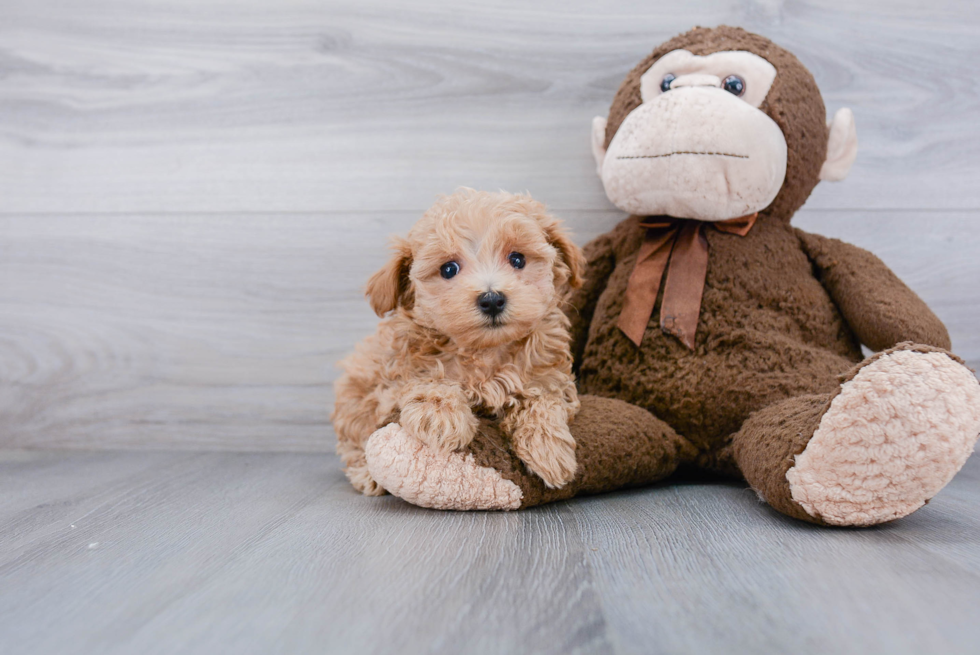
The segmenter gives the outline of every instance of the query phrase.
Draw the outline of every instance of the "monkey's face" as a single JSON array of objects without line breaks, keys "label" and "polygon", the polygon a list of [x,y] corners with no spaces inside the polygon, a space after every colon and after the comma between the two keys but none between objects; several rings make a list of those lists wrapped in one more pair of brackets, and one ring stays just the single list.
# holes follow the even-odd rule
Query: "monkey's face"
[{"label": "monkey's face", "polygon": [[[607,121],[597,117],[593,123],[593,151],[607,196],[620,209],[639,216],[663,215],[707,221],[721,221],[758,212],[770,206],[783,187],[787,174],[788,143],[781,128],[766,111],[772,109],[764,104],[777,78],[776,66],[760,55],[744,50],[724,50],[699,56],[685,49],[674,49],[655,60],[637,79],[632,77],[631,107],[606,145]],[[840,125],[833,125],[830,143],[841,142],[841,147],[830,153],[820,176],[825,179],[841,179],[852,162],[857,148],[850,111],[842,110]]]},{"label": "monkey's face", "polygon": [[639,215],[665,215],[711,221],[720,221],[752,213],[767,207],[780,191],[786,172],[787,143],[777,124],[759,108],[777,73],[767,60],[747,52],[722,52],[700,58],[685,50],[676,50],[659,59],[641,78],[642,104],[627,116],[607,149],[599,172],[609,199],[622,210]]}]

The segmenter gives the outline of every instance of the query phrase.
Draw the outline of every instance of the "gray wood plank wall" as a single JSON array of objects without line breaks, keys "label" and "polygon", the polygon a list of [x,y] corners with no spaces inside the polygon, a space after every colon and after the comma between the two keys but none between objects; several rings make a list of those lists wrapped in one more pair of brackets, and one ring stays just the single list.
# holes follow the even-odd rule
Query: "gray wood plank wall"
[{"label": "gray wood plank wall", "polygon": [[375,320],[359,293],[365,279],[383,261],[386,234],[405,231],[436,196],[460,185],[530,191],[570,223],[582,242],[620,220],[595,177],[587,139],[591,116],[604,113],[624,73],[659,42],[694,25],[737,24],[762,33],[795,51],[818,79],[830,112],[847,105],[856,113],[862,152],[848,181],[820,186],[795,222],[806,229],[846,239],[875,251],[930,303],[951,329],[957,353],[980,365],[980,126],[976,71],[980,66],[980,14],[974,1],[773,1],[400,3],[389,0],[330,2],[92,0],[87,3],[0,1],[0,446],[28,447],[331,450],[328,415],[335,360],[372,329]]}]

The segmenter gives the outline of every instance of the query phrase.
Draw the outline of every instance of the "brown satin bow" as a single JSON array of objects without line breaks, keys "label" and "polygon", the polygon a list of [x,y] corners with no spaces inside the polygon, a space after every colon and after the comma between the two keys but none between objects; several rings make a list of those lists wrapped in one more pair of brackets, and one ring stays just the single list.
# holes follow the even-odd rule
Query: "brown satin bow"
[{"label": "brown satin bow", "polygon": [[638,347],[653,311],[665,269],[667,276],[660,316],[661,329],[675,336],[685,345],[693,351],[708,263],[708,244],[704,231],[708,225],[719,231],[744,237],[749,233],[759,214],[754,214],[718,222],[708,222],[691,219],[678,219],[667,217],[650,217],[638,224],[646,230],[646,237],[639,250],[636,264],[628,282],[618,326]]}]

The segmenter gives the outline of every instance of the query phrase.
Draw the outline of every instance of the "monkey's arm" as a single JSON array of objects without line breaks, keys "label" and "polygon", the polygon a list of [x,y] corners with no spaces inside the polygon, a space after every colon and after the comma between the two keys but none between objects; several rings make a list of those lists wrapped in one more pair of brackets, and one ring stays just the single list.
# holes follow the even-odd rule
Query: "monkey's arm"
[{"label": "monkey's arm", "polygon": [[576,366],[581,359],[586,343],[590,326],[597,303],[615,266],[613,240],[609,234],[603,234],[586,244],[584,251],[587,261],[584,285],[572,293],[565,311],[571,323],[571,353]]},{"label": "monkey's arm", "polygon": [[821,282],[851,328],[863,344],[876,351],[884,350],[904,341],[929,345],[949,350],[951,345],[947,329],[916,293],[909,288],[879,259],[869,252],[841,241],[807,233],[797,229],[796,232],[804,250],[815,267]]}]

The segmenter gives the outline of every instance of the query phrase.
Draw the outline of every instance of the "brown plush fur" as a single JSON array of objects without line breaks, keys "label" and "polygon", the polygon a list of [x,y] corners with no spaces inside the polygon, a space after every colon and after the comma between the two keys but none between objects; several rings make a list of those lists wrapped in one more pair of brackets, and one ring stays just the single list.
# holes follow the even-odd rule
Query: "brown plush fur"
[{"label": "brown plush fur", "polygon": [[753,414],[734,437],[731,451],[741,473],[763,501],[768,503],[775,509],[794,518],[822,524],[821,518],[811,516],[792,500],[789,484],[786,477],[787,471],[794,466],[796,456],[804,451],[830,405],[830,401],[834,393],[799,396],[782,401]]},{"label": "brown plush fur", "polygon": [[951,346],[950,338],[945,328],[917,296],[905,292],[905,286],[890,269],[882,265],[874,255],[852,245],[836,240],[795,230],[803,249],[814,265],[820,281],[835,300],[843,313],[849,317],[848,325],[860,342],[875,350],[886,349],[901,341],[929,344],[948,350]]},{"label": "brown plush fur", "polygon": [[668,477],[682,463],[693,460],[697,453],[686,440],[678,436],[670,426],[642,409],[613,399],[590,396],[580,396],[581,408],[570,426],[573,437],[582,436],[583,442],[577,442],[576,454],[579,464],[579,474],[573,482],[559,489],[549,488],[537,476],[527,476],[520,461],[506,448],[507,440],[495,422],[484,419],[476,437],[468,448],[479,465],[495,469],[506,479],[518,485],[523,493],[521,507],[527,507],[584,494],[593,494],[649,484]]},{"label": "brown plush fur", "polygon": [[[748,416],[777,399],[812,393],[830,392],[837,386],[836,377],[861,360],[859,345],[828,294],[816,278],[794,232],[783,222],[761,220],[745,238],[708,230],[710,257],[694,351],[651,323],[639,349],[617,328],[626,285],[643,235],[635,217],[622,222],[609,236],[599,258],[610,258],[616,263],[602,290],[591,290],[599,296],[590,323],[582,312],[573,317],[573,328],[581,353],[578,363],[581,392],[617,398],[648,409],[703,450],[716,449],[738,430]],[[586,250],[595,258],[598,252],[594,244]],[[573,306],[584,300],[576,295]]]},{"label": "brown plush fur", "polygon": [[[367,290],[373,309],[383,318],[376,333],[358,345],[355,353],[341,362],[344,372],[336,384],[334,426],[338,436],[338,448],[353,486],[367,495],[384,493],[367,471],[363,444],[375,430],[395,420],[437,451],[455,450],[470,443],[478,425],[477,416],[499,417],[518,457],[550,487],[560,487],[576,473],[575,445],[566,425],[579,409],[568,342],[568,320],[560,309],[571,289],[579,286],[584,261],[580,250],[543,205],[526,196],[463,190],[436,203],[411,230],[407,238],[396,240],[392,259],[369,282]],[[478,310],[476,297],[493,288],[508,299],[504,313],[492,320]],[[461,271],[449,280],[440,276],[440,267],[448,261],[458,262]],[[513,251],[526,257],[526,265],[518,270],[507,261]]]}]

